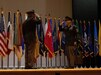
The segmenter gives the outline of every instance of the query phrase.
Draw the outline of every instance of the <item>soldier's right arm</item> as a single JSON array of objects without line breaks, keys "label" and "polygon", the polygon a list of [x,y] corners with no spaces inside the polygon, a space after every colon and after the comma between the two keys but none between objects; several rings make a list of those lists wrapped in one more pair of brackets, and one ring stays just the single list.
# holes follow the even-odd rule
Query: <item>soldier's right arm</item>
[{"label": "soldier's right arm", "polygon": [[64,31],[66,29],[61,25],[63,25],[63,21],[59,26],[59,31]]}]

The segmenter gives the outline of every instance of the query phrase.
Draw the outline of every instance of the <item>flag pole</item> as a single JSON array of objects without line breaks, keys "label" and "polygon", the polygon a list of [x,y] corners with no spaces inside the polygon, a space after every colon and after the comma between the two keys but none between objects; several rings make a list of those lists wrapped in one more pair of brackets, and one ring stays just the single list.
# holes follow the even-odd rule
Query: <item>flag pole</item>
[{"label": "flag pole", "polygon": [[42,54],[40,57],[40,65],[41,67],[39,68],[42,68]]},{"label": "flag pole", "polygon": [[57,57],[57,52],[55,55],[55,67],[57,67],[57,59],[56,61]]},{"label": "flag pole", "polygon": [[[7,68],[9,68],[9,55],[7,55]],[[10,12],[8,12],[8,22],[10,22]],[[8,39],[8,41],[9,41],[9,40]]]},{"label": "flag pole", "polygon": [[48,58],[49,52],[47,52],[47,56],[48,64],[47,62],[48,66],[47,66],[49,69],[49,56]]},{"label": "flag pole", "polygon": [[1,56],[1,69],[3,69],[3,56]]},{"label": "flag pole", "polygon": [[46,68],[48,68],[48,61],[47,52],[45,51],[46,63]]},{"label": "flag pole", "polygon": [[[14,47],[13,58],[13,68],[15,68],[15,45]],[[14,22],[13,20],[14,28],[14,33],[15,31],[15,23],[16,17],[16,13],[14,13]],[[14,44],[15,42],[15,33],[14,35]]]},{"label": "flag pole", "polygon": [[59,66],[61,69],[61,56],[62,52],[61,54],[62,51],[59,51],[59,55],[60,61],[60,66]]},{"label": "flag pole", "polygon": [[64,55],[64,68],[66,68],[66,64],[65,57],[65,53]]}]

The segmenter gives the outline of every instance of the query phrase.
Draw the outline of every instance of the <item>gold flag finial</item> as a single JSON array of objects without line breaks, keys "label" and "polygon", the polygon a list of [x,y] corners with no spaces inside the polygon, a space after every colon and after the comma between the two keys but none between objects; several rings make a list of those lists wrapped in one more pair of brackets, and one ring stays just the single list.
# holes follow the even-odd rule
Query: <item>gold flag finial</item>
[{"label": "gold flag finial", "polygon": [[3,13],[3,8],[1,6],[1,12],[3,15],[4,11]]}]

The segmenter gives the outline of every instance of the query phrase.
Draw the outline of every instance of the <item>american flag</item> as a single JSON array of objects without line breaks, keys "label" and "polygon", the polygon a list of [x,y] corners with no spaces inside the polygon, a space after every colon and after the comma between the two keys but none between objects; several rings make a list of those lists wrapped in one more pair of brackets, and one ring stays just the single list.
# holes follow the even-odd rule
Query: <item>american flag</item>
[{"label": "american flag", "polygon": [[0,21],[0,55],[2,56],[6,56],[8,53],[7,45],[6,34],[5,30],[4,21],[3,14],[1,14]]}]

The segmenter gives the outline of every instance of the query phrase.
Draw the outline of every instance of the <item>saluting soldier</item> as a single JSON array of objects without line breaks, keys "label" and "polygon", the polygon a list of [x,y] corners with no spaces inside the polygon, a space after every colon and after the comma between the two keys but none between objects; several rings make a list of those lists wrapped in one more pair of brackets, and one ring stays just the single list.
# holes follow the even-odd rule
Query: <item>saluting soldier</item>
[{"label": "saluting soldier", "polygon": [[32,69],[33,68],[33,64],[36,63],[36,60],[34,56],[35,56],[35,48],[38,43],[37,39],[39,38],[35,35],[37,35],[36,30],[36,25],[40,25],[41,22],[39,16],[36,15],[33,9],[32,11],[28,11],[27,14],[27,18],[23,24],[22,29],[24,39],[25,47],[26,45],[25,54],[25,68],[28,69]]},{"label": "saluting soldier", "polygon": [[[72,24],[72,19],[70,17],[66,16],[65,19],[65,21],[64,20],[62,24],[60,24],[59,29],[61,32],[62,30],[65,35],[65,49],[67,53],[67,57],[69,68],[74,68],[75,66],[75,51],[74,51],[76,47],[77,41],[77,32],[78,32],[76,27],[73,25]],[[64,21],[66,25],[64,27],[61,25],[63,25]]]}]

